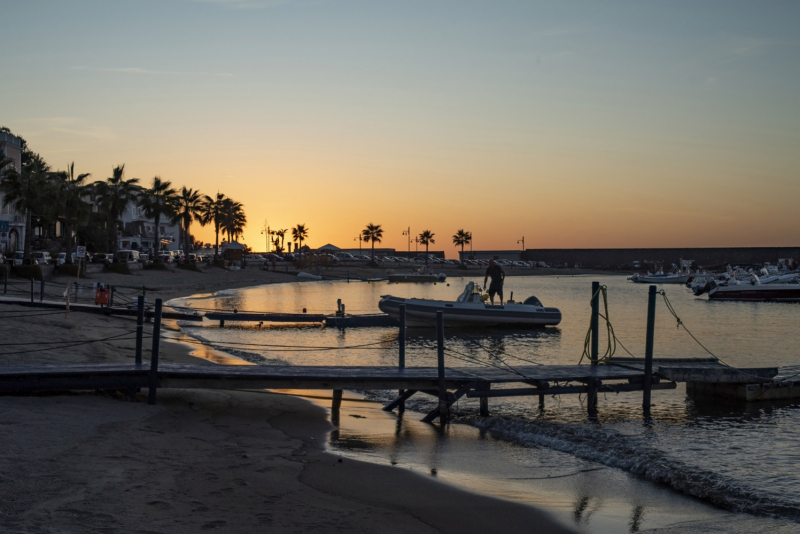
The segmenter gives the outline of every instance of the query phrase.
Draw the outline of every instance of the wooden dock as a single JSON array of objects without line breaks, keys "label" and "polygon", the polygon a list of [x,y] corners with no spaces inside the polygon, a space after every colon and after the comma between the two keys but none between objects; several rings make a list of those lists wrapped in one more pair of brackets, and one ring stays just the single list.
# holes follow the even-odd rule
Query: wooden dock
[{"label": "wooden dock", "polygon": [[[437,367],[405,367],[405,313],[401,305],[398,366],[253,366],[158,364],[162,309],[161,298],[155,301],[151,359],[149,364],[142,361],[142,333],[145,311],[141,302],[137,312],[135,364],[0,365],[0,395],[44,391],[90,390],[122,390],[129,394],[140,388],[148,388],[149,403],[155,403],[157,388],[248,389],[320,389],[333,391],[333,410],[339,410],[343,390],[394,390],[399,395],[385,406],[385,410],[402,409],[406,400],[418,393],[432,395],[438,399],[438,406],[424,417],[423,421],[448,420],[450,406],[463,397],[480,399],[480,415],[489,416],[489,398],[538,396],[541,405],[547,395],[586,394],[589,415],[596,413],[599,393],[642,392],[644,416],[649,417],[651,390],[675,389],[678,383],[685,382],[688,390],[720,391],[752,390],[755,384],[761,391],[774,390],[774,395],[800,394],[800,386],[794,383],[788,388],[775,387],[778,368],[737,369],[721,364],[715,359],[653,358],[652,349],[655,287],[651,285],[648,321],[648,341],[644,359],[620,358],[604,363],[598,361],[597,336],[592,337],[590,365],[455,366],[446,366],[443,314],[437,313]],[[597,332],[597,292],[593,292],[592,331]],[[236,320],[249,314],[233,314]],[[228,317],[217,315],[218,320],[223,321]]]},{"label": "wooden dock", "polygon": [[[334,391],[334,408],[338,408],[342,390],[397,390],[403,392],[383,409],[390,410],[400,407],[406,399],[419,392],[440,397],[440,376],[438,367],[404,367],[369,366],[349,367],[322,366],[254,366],[164,364],[152,366],[146,362],[142,365],[114,364],[0,365],[0,395],[45,391],[152,389],[165,388],[231,389],[317,389]],[[488,399],[513,396],[539,396],[541,401],[545,395],[590,393],[591,391],[617,393],[643,390],[643,371],[626,366],[610,365],[544,365],[515,367],[513,371],[489,367],[449,367],[444,370],[445,400],[448,407],[464,396],[481,399],[481,415],[488,415]],[[765,382],[772,370],[735,370],[703,363],[692,368],[709,374],[723,369],[728,380],[740,383],[755,372],[763,373]],[[677,388],[677,381],[660,380],[661,370],[657,366],[652,390]],[[438,407],[423,419],[430,422],[440,415]]]}]

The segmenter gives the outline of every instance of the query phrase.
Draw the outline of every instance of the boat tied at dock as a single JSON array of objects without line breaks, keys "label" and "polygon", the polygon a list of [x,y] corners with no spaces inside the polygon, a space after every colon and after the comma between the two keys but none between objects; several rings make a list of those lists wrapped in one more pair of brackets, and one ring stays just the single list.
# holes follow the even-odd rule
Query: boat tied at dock
[{"label": "boat tied at dock", "polygon": [[420,326],[430,326],[435,325],[437,311],[442,311],[445,323],[455,325],[512,326],[520,327],[543,326],[555,326],[561,322],[562,315],[558,308],[546,307],[534,295],[521,302],[508,301],[503,305],[486,304],[481,287],[470,281],[456,301],[449,301],[426,299],[396,297],[391,295],[382,295],[378,305],[380,310],[392,317],[400,317],[400,305],[405,305],[405,313],[409,325]]}]

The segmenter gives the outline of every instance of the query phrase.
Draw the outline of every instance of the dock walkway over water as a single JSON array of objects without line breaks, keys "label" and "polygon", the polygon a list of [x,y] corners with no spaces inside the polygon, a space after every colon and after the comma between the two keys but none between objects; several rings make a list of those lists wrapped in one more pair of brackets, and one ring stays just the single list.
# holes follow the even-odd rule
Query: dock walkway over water
[{"label": "dock walkway over water", "polygon": [[425,421],[448,420],[450,406],[463,397],[480,399],[480,415],[489,415],[489,398],[538,396],[541,405],[548,395],[586,394],[589,414],[596,412],[599,393],[642,392],[644,415],[649,415],[651,390],[675,389],[680,382],[687,383],[687,391],[751,400],[800,397],[800,381],[773,380],[780,370],[776,367],[739,369],[724,365],[715,357],[698,359],[654,358],[652,348],[655,287],[650,286],[646,358],[617,358],[601,362],[597,348],[598,290],[593,290],[590,363],[583,365],[525,365],[504,367],[500,365],[446,366],[443,313],[437,315],[437,367],[405,367],[405,313],[401,305],[398,366],[291,366],[159,364],[159,354],[162,302],[156,298],[153,320],[151,362],[142,362],[143,328],[145,312],[142,296],[138,298],[135,364],[0,365],[0,395],[41,391],[85,390],[120,390],[129,395],[141,388],[148,388],[149,403],[155,403],[158,388],[247,389],[320,389],[333,391],[333,409],[339,409],[343,390],[397,390],[397,397],[385,406],[385,410],[402,409],[406,400],[418,393],[431,395],[438,399],[438,406],[424,417]]}]

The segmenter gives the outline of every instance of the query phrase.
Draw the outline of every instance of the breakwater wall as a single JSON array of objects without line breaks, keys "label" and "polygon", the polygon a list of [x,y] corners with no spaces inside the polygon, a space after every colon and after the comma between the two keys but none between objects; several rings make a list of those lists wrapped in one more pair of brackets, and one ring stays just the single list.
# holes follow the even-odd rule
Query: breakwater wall
[{"label": "breakwater wall", "polygon": [[543,261],[554,266],[567,264],[571,267],[578,263],[584,268],[626,269],[633,268],[634,262],[654,262],[663,263],[667,268],[671,263],[679,264],[679,259],[692,260],[699,266],[711,266],[725,264],[749,264],[769,262],[776,263],[779,258],[792,258],[795,262],[800,261],[800,247],[728,247],[724,248],[630,248],[608,249],[527,249],[521,254],[524,261]]}]

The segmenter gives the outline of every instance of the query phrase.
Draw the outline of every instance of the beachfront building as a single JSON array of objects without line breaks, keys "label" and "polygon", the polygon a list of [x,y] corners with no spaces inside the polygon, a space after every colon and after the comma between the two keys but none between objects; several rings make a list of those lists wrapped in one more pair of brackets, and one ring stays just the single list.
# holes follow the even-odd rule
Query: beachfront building
[{"label": "beachfront building", "polygon": [[162,217],[159,225],[160,243],[155,242],[156,236],[154,219],[146,217],[142,209],[134,202],[129,202],[121,216],[122,230],[118,232],[118,246],[120,250],[136,250],[151,254],[156,250],[163,250],[172,251],[181,249],[182,237],[182,230],[179,224],[171,224],[168,218]]},{"label": "beachfront building", "polygon": [[[18,212],[9,206],[3,207],[3,193],[0,191],[0,249],[4,252],[9,251],[13,252],[21,248],[25,238],[25,215]],[[7,132],[0,132],[0,153],[4,153],[6,157],[10,158],[15,169],[20,173],[22,168],[22,140],[19,138]]]}]

